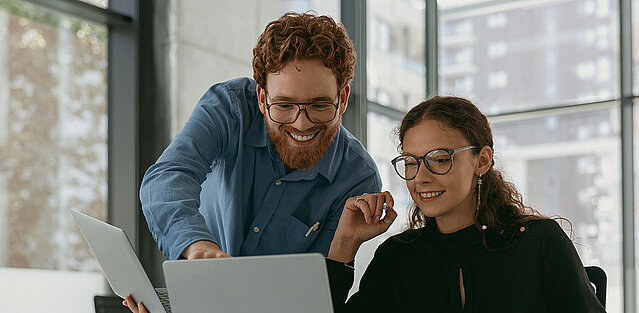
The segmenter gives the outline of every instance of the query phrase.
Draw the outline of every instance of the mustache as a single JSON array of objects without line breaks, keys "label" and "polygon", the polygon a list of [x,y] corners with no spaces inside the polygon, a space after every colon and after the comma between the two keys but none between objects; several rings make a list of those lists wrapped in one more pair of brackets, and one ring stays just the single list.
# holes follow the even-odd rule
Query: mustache
[{"label": "mustache", "polygon": [[280,128],[281,131],[286,131],[294,134],[303,136],[308,135],[314,134],[327,128],[327,126],[322,124],[323,125],[317,125],[304,131],[300,131],[293,127],[289,125],[281,125]]}]

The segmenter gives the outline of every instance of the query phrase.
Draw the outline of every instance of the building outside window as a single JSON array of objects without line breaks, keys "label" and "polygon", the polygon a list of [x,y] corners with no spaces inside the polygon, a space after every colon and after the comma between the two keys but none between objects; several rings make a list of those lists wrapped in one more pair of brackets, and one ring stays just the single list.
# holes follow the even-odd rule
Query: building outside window
[{"label": "building outside window", "polygon": [[[545,1],[534,5],[528,1],[504,1],[461,3],[453,0],[439,0],[439,57],[444,59],[457,53],[461,46],[488,52],[473,59],[472,71],[452,71],[452,65],[439,63],[440,94],[455,93],[453,81],[462,77],[475,77],[477,82],[469,96],[489,118],[495,138],[495,163],[523,194],[525,202],[545,215],[566,217],[573,225],[562,225],[572,239],[585,265],[600,265],[608,273],[608,292],[607,311],[621,313],[623,306],[622,256],[620,121],[619,104],[613,100],[619,97],[619,47],[609,39],[618,37],[617,1]],[[476,25],[466,36],[477,39],[452,45],[458,24]],[[557,110],[553,107],[586,103],[594,104]]]}]

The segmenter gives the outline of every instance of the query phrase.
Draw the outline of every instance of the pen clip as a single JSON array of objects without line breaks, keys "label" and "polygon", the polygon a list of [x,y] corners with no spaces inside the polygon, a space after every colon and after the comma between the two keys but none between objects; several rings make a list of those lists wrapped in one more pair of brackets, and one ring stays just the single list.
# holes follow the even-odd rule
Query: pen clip
[{"label": "pen clip", "polygon": [[317,231],[319,228],[320,222],[318,221],[310,227],[305,236],[306,237],[308,237],[312,231]]}]

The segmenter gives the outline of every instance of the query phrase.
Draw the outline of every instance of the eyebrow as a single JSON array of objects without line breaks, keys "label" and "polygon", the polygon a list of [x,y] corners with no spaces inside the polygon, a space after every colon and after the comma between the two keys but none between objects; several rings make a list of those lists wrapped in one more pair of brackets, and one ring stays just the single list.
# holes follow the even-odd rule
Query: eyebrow
[{"label": "eyebrow", "polygon": [[[291,97],[287,96],[281,96],[277,95],[279,96],[274,96],[271,100],[274,102],[282,102],[303,103],[307,103],[305,102],[297,101],[297,100]],[[307,102],[309,103],[323,101],[329,102],[333,102],[335,100],[334,96],[333,98],[326,96],[320,96],[318,97],[312,98]]]}]

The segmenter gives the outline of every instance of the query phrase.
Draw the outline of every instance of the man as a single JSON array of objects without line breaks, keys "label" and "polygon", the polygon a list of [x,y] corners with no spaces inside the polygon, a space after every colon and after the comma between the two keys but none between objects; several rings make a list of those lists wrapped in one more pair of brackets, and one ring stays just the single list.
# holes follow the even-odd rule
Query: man
[{"label": "man", "polygon": [[[266,254],[317,252],[327,255],[338,221],[347,198],[380,191],[381,183],[375,163],[362,146],[341,124],[342,115],[346,109],[356,58],[353,46],[344,28],[325,16],[289,13],[267,25],[253,50],[254,82],[246,77],[214,85],[201,98],[184,128],[145,175],[140,192],[142,208],[153,236],[167,259],[194,259]],[[144,306],[127,297],[123,304],[133,312],[146,313]]]},{"label": "man", "polygon": [[189,259],[284,253],[319,252],[326,255],[346,199],[356,195],[379,192],[381,183],[376,166],[361,144],[341,125],[342,115],[346,109],[356,56],[345,29],[326,16],[288,13],[267,25],[253,50],[253,66],[255,82],[245,77],[214,85],[203,96],[183,129],[145,175],[141,186],[140,197],[143,211],[153,236],[167,259],[185,258]]}]

